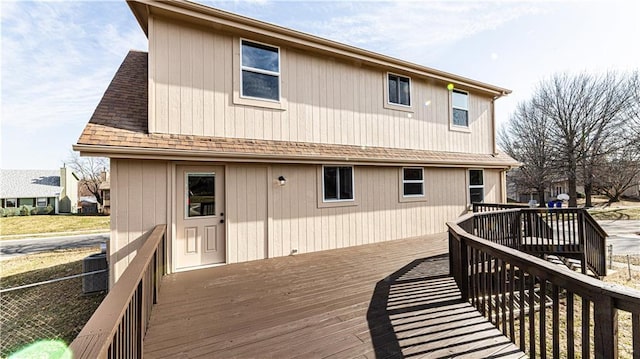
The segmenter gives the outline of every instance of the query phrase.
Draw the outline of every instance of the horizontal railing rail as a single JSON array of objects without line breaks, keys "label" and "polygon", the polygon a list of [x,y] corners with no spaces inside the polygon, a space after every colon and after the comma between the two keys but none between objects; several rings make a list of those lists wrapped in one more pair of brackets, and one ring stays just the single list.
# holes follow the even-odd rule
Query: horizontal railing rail
[{"label": "horizontal railing rail", "polygon": [[159,225],[142,236],[143,243],[135,256],[124,272],[70,346],[73,353],[73,358],[142,358],[143,341],[152,308],[157,301],[159,287],[162,277],[166,272],[165,248],[166,244],[166,225]]},{"label": "horizontal railing rail", "polygon": [[[449,234],[451,273],[460,288],[463,300],[468,301],[483,315],[532,358],[572,358],[577,357],[618,358],[618,311],[630,316],[630,336],[621,347],[625,350],[624,356],[631,356],[635,359],[640,358],[640,291],[605,283],[601,281],[563,268],[531,255],[478,236],[472,233],[470,224],[478,214],[470,214],[448,224]],[[626,344],[632,348],[623,348]]]},{"label": "horizontal railing rail", "polygon": [[511,203],[504,204],[492,203],[487,203],[477,202],[472,204],[472,211],[475,213],[482,212],[486,212],[500,210],[509,209],[530,208],[530,206],[525,204]]}]

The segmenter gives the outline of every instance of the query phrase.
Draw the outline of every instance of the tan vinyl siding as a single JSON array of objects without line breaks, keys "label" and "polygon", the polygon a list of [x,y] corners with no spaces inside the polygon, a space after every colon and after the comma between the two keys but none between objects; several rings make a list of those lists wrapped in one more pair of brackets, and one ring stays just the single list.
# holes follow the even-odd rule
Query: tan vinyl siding
[{"label": "tan vinyl siding", "polygon": [[156,225],[167,223],[167,210],[170,203],[167,199],[167,186],[168,170],[167,163],[162,161],[154,161],[111,159],[111,238],[109,243],[110,273],[111,285],[118,279],[135,255],[137,250],[142,244],[138,240],[142,234],[151,229]]},{"label": "tan vinyl siding", "polygon": [[267,239],[266,235],[267,223],[267,166],[228,165],[226,171],[226,181],[227,189],[225,198],[227,211],[225,215],[226,219],[227,239],[227,263],[233,263],[266,258],[266,245]]},{"label": "tan vinyl siding", "polygon": [[[229,165],[227,170],[229,182],[227,199],[229,215],[228,219],[229,263],[257,259],[265,252],[269,257],[286,256],[293,252],[304,253],[417,236],[445,231],[445,222],[456,218],[466,210],[465,169],[425,169],[426,202],[399,203],[399,171],[397,167],[354,167],[357,206],[318,208],[317,202],[318,190],[317,166],[303,166],[275,165],[270,168],[238,166]],[[288,180],[284,186],[277,184],[277,178],[282,175]]]},{"label": "tan vinyl siding", "polygon": [[284,110],[234,104],[233,93],[238,91],[237,77],[239,58],[239,37],[217,32],[210,28],[195,27],[154,17],[150,32],[150,98],[149,129],[154,132],[225,137],[344,144],[476,153],[493,153],[493,131],[491,117],[491,98],[474,92],[469,92],[469,107],[470,123],[468,132],[452,131],[450,127],[450,101],[446,83],[412,75],[412,112],[384,108],[384,91],[388,69],[372,67],[330,58],[292,48],[280,43],[272,43],[280,47],[281,61],[282,103]]},{"label": "tan vinyl siding", "polygon": [[485,196],[484,202],[489,203],[502,203],[507,201],[504,199],[502,197],[503,188],[502,190],[502,178],[500,170],[484,170]]}]

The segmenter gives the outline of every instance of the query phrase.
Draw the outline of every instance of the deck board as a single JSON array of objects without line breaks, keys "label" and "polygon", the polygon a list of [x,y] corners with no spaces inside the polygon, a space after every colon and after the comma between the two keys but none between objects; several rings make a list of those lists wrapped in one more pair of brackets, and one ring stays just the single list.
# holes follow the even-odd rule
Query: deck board
[{"label": "deck board", "polygon": [[467,303],[462,302],[454,281],[448,274],[447,240],[445,234],[433,236],[394,241],[301,255],[235,264],[168,275],[163,280],[158,303],[154,308],[144,344],[144,355],[148,358],[353,358],[524,357],[522,353]]}]

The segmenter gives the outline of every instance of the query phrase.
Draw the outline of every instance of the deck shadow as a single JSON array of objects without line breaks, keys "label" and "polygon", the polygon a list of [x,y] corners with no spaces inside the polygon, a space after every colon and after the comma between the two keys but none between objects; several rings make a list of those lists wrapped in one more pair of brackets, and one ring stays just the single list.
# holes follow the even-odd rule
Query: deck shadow
[{"label": "deck shadow", "polygon": [[448,255],[440,255],[414,260],[377,283],[367,311],[367,322],[376,358],[439,357],[455,357],[459,356],[486,357],[519,356],[520,352],[472,307],[462,300],[457,285],[449,274]]}]

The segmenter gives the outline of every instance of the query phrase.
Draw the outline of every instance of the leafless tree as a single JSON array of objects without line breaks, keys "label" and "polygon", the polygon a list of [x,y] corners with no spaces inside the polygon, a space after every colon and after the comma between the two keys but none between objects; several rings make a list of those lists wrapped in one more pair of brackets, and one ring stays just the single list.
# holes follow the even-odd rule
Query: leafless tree
[{"label": "leafless tree", "polygon": [[640,182],[640,154],[634,147],[628,147],[611,156],[597,167],[594,185],[594,190],[608,197],[610,203],[619,201],[622,194],[628,189]]},{"label": "leafless tree", "polygon": [[71,152],[67,161],[68,166],[80,177],[81,183],[90,193],[94,195],[98,203],[102,206],[103,200],[100,190],[100,186],[105,179],[105,174],[109,169],[109,159],[100,157],[80,157],[77,152]]},{"label": "leafless tree", "polygon": [[511,171],[510,176],[514,181],[519,192],[536,191],[538,196],[537,201],[542,207],[546,201],[544,197],[545,190],[549,185],[553,175],[553,156],[551,140],[549,133],[549,121],[537,107],[528,102],[524,102],[519,104],[507,123],[499,132],[498,139],[500,147],[509,155],[522,163],[521,167]]},{"label": "leafless tree", "polygon": [[542,82],[533,96],[532,103],[550,123],[549,132],[552,140],[557,169],[566,176],[569,186],[570,206],[577,206],[577,184],[580,179],[585,186],[586,206],[590,206],[596,166],[608,155],[627,145],[621,136],[621,130],[626,127],[630,103],[634,97],[633,92],[629,90],[628,83],[632,77],[611,72],[601,75],[580,74],[576,75],[561,74],[553,76],[550,80]]}]

